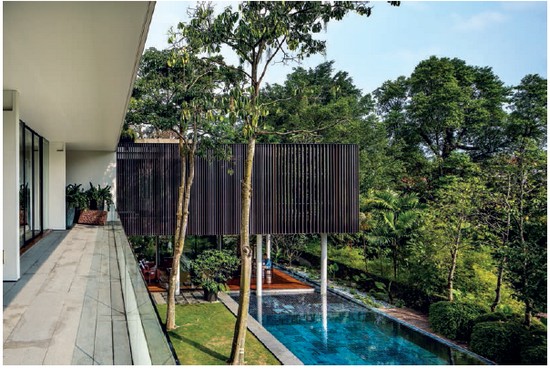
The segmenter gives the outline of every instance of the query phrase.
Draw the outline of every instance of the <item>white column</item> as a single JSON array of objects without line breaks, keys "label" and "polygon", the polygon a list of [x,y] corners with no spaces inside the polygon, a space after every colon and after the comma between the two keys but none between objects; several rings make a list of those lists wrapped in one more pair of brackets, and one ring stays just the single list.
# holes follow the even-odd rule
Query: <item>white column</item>
[{"label": "white column", "polygon": [[323,343],[326,348],[328,344],[328,323],[327,314],[328,316],[327,297],[325,293],[323,296],[322,294],[322,318],[323,338]]},{"label": "white column", "polygon": [[267,235],[266,236],[266,259],[271,259],[271,235],[269,234]]},{"label": "white column", "polygon": [[261,326],[263,323],[263,310],[262,301],[262,297],[261,295],[257,295],[257,320],[260,324]]},{"label": "white column", "polygon": [[320,236],[321,240],[321,288],[320,292],[322,296],[327,294],[327,234],[323,232]]},{"label": "white column", "polygon": [[262,255],[263,257],[262,248],[262,234],[261,236],[260,234],[256,236],[257,243],[256,248],[256,268],[257,266],[256,274],[256,294],[259,296],[263,295],[262,294],[262,267],[263,269],[262,262]]},{"label": "white column", "polygon": [[3,177],[2,188],[3,198],[2,202],[3,214],[2,229],[1,229],[3,244],[3,281],[17,281],[20,277],[20,258],[19,254],[20,250],[19,199],[19,168],[20,164],[19,149],[20,142],[19,109],[19,92],[11,90],[3,90],[3,127],[2,131],[3,153]]}]

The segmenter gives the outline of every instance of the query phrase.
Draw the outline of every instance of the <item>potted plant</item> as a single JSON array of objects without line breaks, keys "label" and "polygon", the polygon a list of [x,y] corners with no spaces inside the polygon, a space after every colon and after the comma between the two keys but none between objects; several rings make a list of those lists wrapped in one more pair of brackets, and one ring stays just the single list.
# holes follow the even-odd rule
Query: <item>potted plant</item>
[{"label": "potted plant", "polygon": [[107,211],[105,211],[105,204],[107,204],[108,211],[113,203],[112,196],[110,192],[111,186],[108,185],[103,188],[98,184],[96,188],[90,181],[90,188],[82,193],[84,197],[84,201],[85,205],[78,217],[78,223],[93,225],[105,225],[107,222]]},{"label": "potted plant", "polygon": [[84,193],[81,189],[81,184],[70,184],[66,186],[66,224],[68,228],[72,227],[75,218],[76,208],[82,209],[86,207],[87,205],[86,197]]},{"label": "potted plant", "polygon": [[85,192],[87,196],[89,201],[89,206],[90,210],[99,210],[103,211],[105,208],[105,204],[107,204],[107,210],[110,210],[110,205],[113,204],[111,192],[110,193],[111,186],[108,185],[103,188],[98,184],[96,189],[90,181],[90,189]]},{"label": "potted plant", "polygon": [[205,301],[216,301],[218,292],[227,290],[226,282],[231,278],[234,272],[238,270],[240,261],[237,257],[228,251],[216,250],[206,250],[191,262],[191,270],[193,275],[192,282],[199,285],[203,288]]}]

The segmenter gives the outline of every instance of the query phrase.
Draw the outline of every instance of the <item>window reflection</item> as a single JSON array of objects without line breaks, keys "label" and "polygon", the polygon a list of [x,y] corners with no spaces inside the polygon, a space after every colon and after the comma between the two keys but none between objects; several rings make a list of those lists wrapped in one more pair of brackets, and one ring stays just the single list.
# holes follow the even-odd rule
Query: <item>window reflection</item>
[{"label": "window reflection", "polygon": [[20,246],[23,246],[43,232],[43,180],[44,160],[43,149],[45,140],[22,122],[20,124],[20,163],[19,176],[20,176],[19,203]]}]

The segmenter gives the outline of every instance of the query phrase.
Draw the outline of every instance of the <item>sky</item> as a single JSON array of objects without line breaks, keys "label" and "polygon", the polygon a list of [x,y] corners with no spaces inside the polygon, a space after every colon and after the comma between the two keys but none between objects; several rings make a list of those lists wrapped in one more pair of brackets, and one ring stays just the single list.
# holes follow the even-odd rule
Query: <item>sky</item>
[{"label": "sky", "polygon": [[[507,85],[517,85],[526,74],[538,74],[547,79],[547,1],[503,1],[430,1],[416,2],[402,1],[398,8],[381,1],[371,3],[374,7],[370,18],[350,14],[338,22],[330,22],[326,30],[315,36],[328,42],[326,56],[317,55],[303,61],[300,65],[305,68],[313,68],[322,62],[334,60],[334,70],[348,72],[357,87],[369,94],[387,80],[394,80],[400,76],[410,76],[417,64],[431,56],[463,59],[468,65],[492,68],[494,73]],[[187,8],[196,2],[157,1],[147,41],[146,47],[167,48],[167,30],[179,22],[188,20]],[[283,84],[287,74],[300,64],[295,63],[286,66],[279,63],[270,67],[266,76],[266,82]],[[213,2],[220,11],[232,2]],[[225,54],[229,61],[236,61],[231,55]]]}]

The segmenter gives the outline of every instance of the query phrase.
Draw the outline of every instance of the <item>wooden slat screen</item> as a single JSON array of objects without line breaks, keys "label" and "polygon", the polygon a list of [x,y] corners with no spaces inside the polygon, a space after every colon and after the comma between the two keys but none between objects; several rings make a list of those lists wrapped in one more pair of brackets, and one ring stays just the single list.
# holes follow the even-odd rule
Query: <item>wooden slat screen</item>
[{"label": "wooden slat screen", "polygon": [[[253,173],[253,186],[250,230],[252,234],[355,233],[359,227],[359,206],[358,147],[354,145],[328,144],[257,144]],[[175,215],[180,172],[178,148],[176,144],[142,144],[122,143],[117,149],[117,208],[127,235],[172,235],[175,229]],[[210,156],[195,159],[195,181],[192,189],[188,235],[230,235],[239,233],[240,219],[240,196],[246,150],[246,145],[230,145],[231,160],[215,160]]]}]

